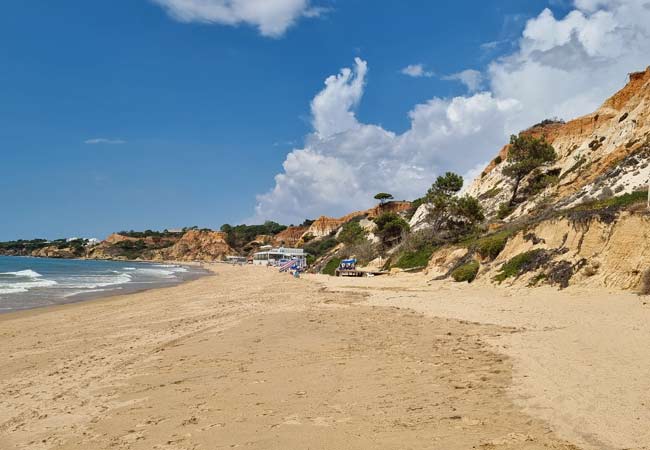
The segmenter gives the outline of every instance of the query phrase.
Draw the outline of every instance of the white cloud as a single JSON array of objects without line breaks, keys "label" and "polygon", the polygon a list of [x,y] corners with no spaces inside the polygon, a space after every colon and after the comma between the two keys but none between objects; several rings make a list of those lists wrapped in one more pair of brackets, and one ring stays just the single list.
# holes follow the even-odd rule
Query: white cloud
[{"label": "white cloud", "polygon": [[317,17],[327,10],[321,7],[314,7],[310,5],[310,0],[150,0],[165,8],[169,15],[175,19],[184,22],[193,22],[212,23],[235,26],[243,23],[257,27],[262,35],[272,37],[279,37],[301,17]]},{"label": "white cloud", "polygon": [[342,69],[339,74],[328,78],[323,89],[312,102],[312,112],[314,132],[307,137],[305,148],[292,150],[283,164],[283,172],[275,177],[275,188],[258,197],[255,220],[271,218],[288,222],[296,222],[323,214],[340,215],[355,209],[372,206],[376,192],[387,191],[399,198],[414,198],[421,195],[430,185],[435,174],[444,168],[454,167],[462,172],[472,169],[477,160],[489,160],[494,150],[506,137],[507,117],[519,108],[516,101],[495,99],[490,92],[448,100],[436,98],[414,107],[410,114],[411,128],[403,134],[396,134],[378,126],[359,122],[354,113],[354,109],[361,99],[368,67],[365,61],[356,58],[354,69]]},{"label": "white cloud", "polygon": [[445,80],[458,81],[465,85],[470,93],[474,93],[481,89],[483,81],[483,77],[482,73],[476,70],[468,69],[442,78]]},{"label": "white cloud", "polygon": [[346,68],[342,69],[340,74],[328,77],[325,82],[325,88],[313,100],[311,104],[312,118],[312,123],[317,134],[323,138],[355,128],[358,124],[353,110],[362,97],[367,69],[367,63],[359,58],[355,58],[356,71]]},{"label": "white cloud", "polygon": [[84,144],[95,145],[101,144],[110,145],[119,145],[126,144],[126,140],[118,139],[94,138],[93,139],[89,139],[85,141],[84,140]]},{"label": "white cloud", "polygon": [[412,64],[414,65],[409,65],[403,68],[400,72],[405,75],[416,78],[425,77],[431,77],[435,75],[435,73],[431,71],[426,71],[422,64]]},{"label": "white cloud", "polygon": [[371,205],[375,192],[387,191],[399,198],[413,198],[421,196],[439,173],[449,170],[470,175],[476,172],[480,162],[490,160],[507,140],[509,135],[545,118],[556,116],[569,119],[592,111],[625,83],[628,72],[645,69],[650,53],[650,9],[648,0],[576,0],[574,11],[558,19],[548,9],[528,21],[515,51],[490,63],[483,82],[488,91],[450,99],[436,98],[415,106],[409,114],[410,128],[400,135],[379,126],[360,122],[355,115],[355,109],[363,97],[367,67],[365,61],[357,60],[354,69],[345,69],[327,80],[325,87],[312,102],[312,122],[315,130],[306,138],[304,147],[290,152],[272,190],[258,196],[255,220],[271,218],[287,222],[294,222],[324,214],[337,216]]},{"label": "white cloud", "polygon": [[517,98],[526,108],[518,122],[518,126],[523,127],[545,118],[554,116],[570,119],[592,111],[624,84],[628,73],[644,69],[649,64],[650,46],[650,9],[648,0],[577,0],[576,8],[563,18],[556,18],[548,8],[527,23],[517,51],[506,57],[493,62],[488,69],[491,89],[497,97]]}]

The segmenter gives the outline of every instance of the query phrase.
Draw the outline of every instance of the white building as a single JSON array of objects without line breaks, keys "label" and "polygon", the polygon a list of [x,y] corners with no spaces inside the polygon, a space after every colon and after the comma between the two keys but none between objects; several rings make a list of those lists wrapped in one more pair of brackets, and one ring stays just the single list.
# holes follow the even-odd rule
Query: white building
[{"label": "white building", "polygon": [[271,265],[275,266],[292,259],[298,259],[304,267],[306,264],[307,255],[303,249],[287,248],[282,247],[280,248],[271,248],[254,254],[253,259],[253,265]]}]

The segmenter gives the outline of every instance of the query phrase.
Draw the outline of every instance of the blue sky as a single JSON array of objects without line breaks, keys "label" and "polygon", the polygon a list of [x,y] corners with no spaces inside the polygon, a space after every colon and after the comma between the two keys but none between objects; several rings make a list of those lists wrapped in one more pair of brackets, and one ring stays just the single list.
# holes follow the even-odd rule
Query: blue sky
[{"label": "blue sky", "polygon": [[[524,40],[533,40],[539,53],[565,49],[567,42],[544,41],[568,26],[573,32],[588,25],[598,11],[615,14],[615,2],[522,1],[512,0],[436,2],[424,0],[401,2],[373,0],[274,0],[282,12],[229,12],[230,16],[194,8],[194,0],[114,0],[109,2],[25,0],[6,4],[0,19],[0,187],[4,195],[0,240],[77,235],[103,237],[114,230],[197,226],[217,228],[223,223],[275,219],[288,223],[321,214],[337,214],[367,206],[366,197],[378,184],[365,185],[371,165],[396,166],[405,161],[418,173],[399,178],[407,165],[377,175],[392,179],[386,186],[405,197],[413,197],[442,170],[468,172],[498,150],[497,142],[507,137],[515,112],[526,108],[527,95],[506,92],[500,82],[528,70]],[[462,150],[449,141],[431,143],[437,158],[414,159],[428,147],[383,141],[387,153],[373,154],[370,148],[346,146],[368,127],[412,141],[414,117],[408,114],[435,98],[448,118],[455,98],[470,105],[480,91],[488,94],[497,111],[511,114],[498,123],[499,133],[487,140],[472,136],[487,147],[478,152],[462,138],[458,141],[468,149],[460,161],[452,155]],[[617,60],[615,82],[599,82],[575,112],[594,106],[594,100],[621,83],[636,55]],[[318,172],[346,173],[353,193],[337,194],[341,179],[296,173],[293,156],[311,158]],[[346,67],[359,77],[357,58],[369,67],[353,94],[346,98],[351,79],[325,89],[324,80]],[[338,134],[327,135],[312,123],[320,115],[337,122],[343,113],[354,116],[354,125],[335,128]],[[480,72],[483,82],[476,90],[448,77],[468,69]],[[313,98],[322,91],[326,111],[309,108]],[[406,76],[401,69],[420,64],[424,76]],[[517,71],[498,63],[503,56],[517,61]],[[277,25],[277,16],[291,7],[288,24]],[[581,14],[587,22],[569,20],[569,12]],[[581,86],[579,73],[565,89]],[[535,112],[539,116],[556,112],[550,106]],[[436,113],[423,119],[438,127]],[[259,0],[235,0],[249,7]],[[218,9],[224,0],[207,0]],[[553,75],[533,83],[553,82]],[[358,152],[350,160],[343,150]],[[528,20],[540,26],[537,35]],[[552,19],[541,17],[547,7]],[[577,42],[587,48],[590,40]]]}]

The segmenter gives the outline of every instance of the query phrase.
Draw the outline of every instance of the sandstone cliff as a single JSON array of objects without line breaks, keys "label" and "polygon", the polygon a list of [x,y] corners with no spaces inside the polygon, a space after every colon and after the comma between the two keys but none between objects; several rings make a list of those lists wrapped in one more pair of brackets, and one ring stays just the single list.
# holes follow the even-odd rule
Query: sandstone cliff
[{"label": "sandstone cliff", "polygon": [[324,237],[338,230],[344,224],[355,218],[362,216],[370,219],[375,218],[381,214],[390,212],[397,213],[402,213],[408,210],[411,206],[411,202],[405,201],[393,201],[362,211],[356,211],[340,218],[332,218],[324,216],[319,217],[309,228],[304,234],[309,234],[316,238],[320,237]]},{"label": "sandstone cliff", "polygon": [[69,259],[78,257],[84,255],[78,253],[72,248],[61,248],[54,246],[48,246],[34,251],[33,251],[30,256],[37,257],[51,258],[60,259]]},{"label": "sandstone cliff", "polygon": [[[508,162],[508,144],[503,148],[470,187],[468,193],[478,197],[490,217],[488,236],[441,248],[434,252],[426,272],[433,278],[448,278],[454,269],[465,266],[472,261],[480,262],[478,281],[513,285],[532,286],[549,283],[560,287],[584,284],[635,290],[650,282],[650,213],[644,204],[650,176],[650,68],[643,72],[633,73],[625,87],[606,101],[593,113],[565,123],[548,121],[523,132],[536,136],[543,136],[555,147],[558,159],[522,181],[523,194],[512,213],[500,221],[495,217],[500,205],[510,200],[514,183],[502,173]],[[527,189],[541,173],[547,175],[551,182],[537,190]],[[423,205],[414,215],[411,225],[421,226],[426,209]],[[484,253],[499,253],[490,257]]]},{"label": "sandstone cliff", "polygon": [[190,230],[184,234],[180,240],[170,247],[152,252],[150,260],[196,261],[212,261],[223,260],[227,256],[237,254],[227,243],[227,234],[222,232],[201,230]]},{"label": "sandstone cliff", "polygon": [[[647,187],[650,174],[650,66],[646,71],[630,74],[630,80],[624,88],[610,98],[595,112],[566,123],[550,123],[531,128],[524,132],[537,136],[545,136],[555,149],[558,155],[557,161],[542,170],[558,180],[523,201],[508,218],[510,220],[551,207],[562,208],[574,206],[590,200],[628,193]],[[506,146],[469,188],[468,193],[479,198],[490,216],[494,216],[500,204],[509,200],[512,192],[512,181],[501,173],[507,162],[508,146]],[[524,190],[534,174],[521,183]]]},{"label": "sandstone cliff", "polygon": [[272,240],[272,245],[279,247],[296,247],[302,244],[301,240],[303,235],[308,231],[309,227],[295,226],[293,227],[289,227],[285,230],[274,236]]}]

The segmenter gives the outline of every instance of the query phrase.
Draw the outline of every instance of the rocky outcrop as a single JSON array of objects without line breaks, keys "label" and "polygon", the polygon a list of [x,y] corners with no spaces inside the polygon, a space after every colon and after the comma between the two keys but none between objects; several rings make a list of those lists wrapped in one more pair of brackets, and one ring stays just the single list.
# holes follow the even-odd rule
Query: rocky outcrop
[{"label": "rocky outcrop", "polygon": [[375,218],[382,214],[387,213],[393,213],[400,214],[405,212],[409,210],[412,204],[411,202],[407,201],[391,201],[377,206],[366,211],[365,213],[369,219]]},{"label": "rocky outcrop", "polygon": [[47,246],[38,250],[34,250],[31,254],[31,256],[36,257],[50,258],[61,259],[69,259],[78,257],[83,255],[78,254],[74,249],[70,248],[60,248],[56,246]]},{"label": "rocky outcrop", "polygon": [[274,246],[279,247],[295,247],[299,246],[302,242],[302,236],[308,231],[308,227],[296,226],[288,227],[288,228],[274,236],[272,241]]},{"label": "rocky outcrop", "polygon": [[116,245],[125,242],[136,242],[140,241],[149,246],[155,246],[159,247],[170,246],[176,243],[184,235],[180,233],[168,236],[157,236],[135,237],[127,236],[117,233],[113,233],[106,238],[101,244]]},{"label": "rocky outcrop", "polygon": [[493,265],[494,269],[488,275],[492,274],[505,262],[520,254],[536,250],[545,250],[551,256],[548,262],[541,268],[512,281],[521,284],[527,284],[535,277],[548,278],[554,269],[563,266],[570,268],[569,278],[571,285],[582,284],[635,290],[639,287],[643,274],[650,269],[650,241],[647,236],[650,229],[650,215],[644,212],[622,212],[617,220],[610,222],[601,220],[595,217],[585,222],[575,222],[568,218],[560,218],[543,222],[512,237]]},{"label": "rocky outcrop", "polygon": [[138,239],[128,237],[117,233],[114,233],[110,235],[103,241],[103,243],[112,245],[116,244],[120,242],[129,241],[134,241]]},{"label": "rocky outcrop", "polygon": [[329,235],[339,229],[344,224],[356,217],[367,215],[365,211],[359,211],[340,218],[334,218],[323,216],[320,217],[313,222],[305,234],[308,234],[315,238],[324,237]]},{"label": "rocky outcrop", "polygon": [[171,247],[155,251],[151,254],[151,259],[156,260],[191,261],[212,261],[223,260],[227,256],[236,254],[234,250],[227,244],[227,234],[222,232],[202,230],[190,230],[183,235],[182,238]]},{"label": "rocky outcrop", "polygon": [[358,217],[364,217],[370,219],[375,218],[384,213],[392,212],[400,214],[408,210],[411,206],[411,202],[405,201],[396,201],[392,202],[388,202],[382,205],[378,205],[367,210],[354,212],[340,218],[333,218],[322,216],[315,220],[305,233],[317,238],[327,236],[336,231],[344,224]]}]

